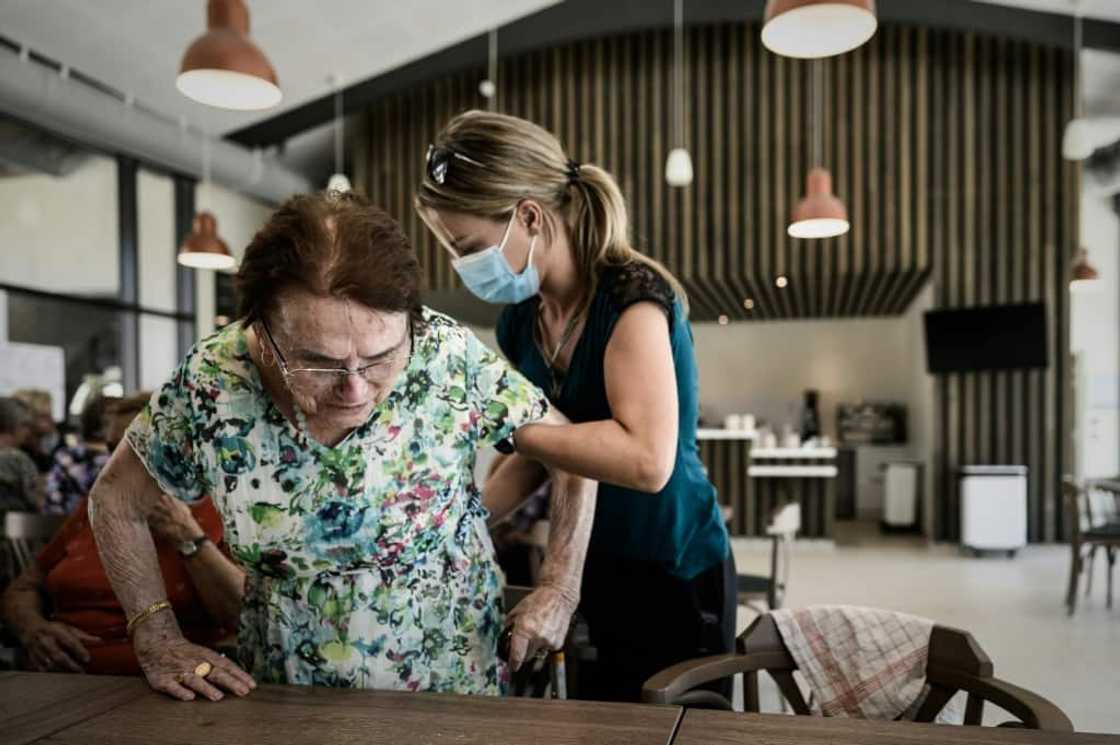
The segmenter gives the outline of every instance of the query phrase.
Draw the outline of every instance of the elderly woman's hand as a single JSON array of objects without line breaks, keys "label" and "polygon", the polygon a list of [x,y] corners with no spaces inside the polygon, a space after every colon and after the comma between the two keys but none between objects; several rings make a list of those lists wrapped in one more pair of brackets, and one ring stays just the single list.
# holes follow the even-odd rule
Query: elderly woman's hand
[{"label": "elderly woman's hand", "polygon": [[572,616],[578,604],[578,599],[573,597],[571,593],[550,585],[542,585],[527,596],[507,615],[507,627],[513,632],[510,641],[509,662],[513,670],[518,670],[525,661],[540,652],[562,648]]},{"label": "elderly woman's hand", "polygon": [[156,535],[171,543],[179,544],[195,540],[204,535],[204,531],[195,519],[189,506],[182,501],[165,494],[161,494],[159,500],[154,505],[148,515],[149,526]]},{"label": "elderly woman's hand", "polygon": [[101,644],[102,640],[68,624],[44,620],[29,629],[19,638],[26,651],[29,666],[33,670],[43,672],[72,672],[83,673],[91,658],[86,647],[91,644]]},{"label": "elderly woman's hand", "polygon": [[[257,686],[253,678],[230,660],[208,648],[190,643],[177,631],[147,629],[139,627],[133,641],[135,654],[149,684],[153,689],[184,701],[194,700],[197,693],[212,701],[218,701],[224,697],[223,690],[244,696]],[[203,677],[194,673],[201,663],[209,663],[210,670]]]}]

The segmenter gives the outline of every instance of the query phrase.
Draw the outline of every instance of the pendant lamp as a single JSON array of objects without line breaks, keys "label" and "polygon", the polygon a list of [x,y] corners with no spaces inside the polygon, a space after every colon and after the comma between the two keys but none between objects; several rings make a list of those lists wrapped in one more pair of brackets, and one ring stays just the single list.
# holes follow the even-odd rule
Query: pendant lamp
[{"label": "pendant lamp", "polygon": [[672,124],[673,128],[671,135],[674,147],[667,156],[665,167],[665,179],[670,186],[680,188],[686,187],[692,183],[694,176],[692,161],[689,152],[683,145],[684,116],[682,63],[683,49],[683,0],[674,0],[674,54],[673,58],[674,70],[674,107]]},{"label": "pendant lamp", "polygon": [[497,87],[498,37],[498,32],[496,28],[490,31],[488,35],[488,58],[487,77],[479,83],[479,92],[487,101],[488,110],[495,110],[496,106]]},{"label": "pendant lamp", "polygon": [[[831,174],[820,165],[814,165],[807,175],[805,195],[795,207],[787,231],[789,236],[796,238],[816,239],[840,236],[848,232],[850,225],[844,204],[833,194]],[[819,164],[821,160],[821,139],[823,135],[823,118],[821,114],[820,61],[814,61],[813,90],[814,114],[812,123],[814,142],[814,163]]]},{"label": "pendant lamp", "polygon": [[1099,286],[1099,275],[1097,270],[1089,261],[1088,252],[1084,247],[1077,251],[1071,270],[1070,292],[1081,293],[1096,290]]},{"label": "pendant lamp", "polygon": [[237,110],[262,110],[274,107],[281,102],[282,96],[274,69],[263,53],[249,38],[249,12],[243,0],[209,0],[207,14],[207,32],[195,40],[184,54],[176,84],[178,89],[186,96],[200,103],[218,108]]},{"label": "pendant lamp", "polygon": [[765,47],[779,55],[796,58],[817,58],[838,55],[854,50],[871,39],[878,27],[874,0],[768,0],[765,10],[761,40]]},{"label": "pendant lamp", "polygon": [[1072,0],[1074,16],[1074,38],[1073,43],[1074,65],[1074,116],[1067,124],[1063,134],[1062,145],[1062,155],[1064,159],[1072,161],[1084,160],[1090,157],[1096,149],[1089,122],[1083,119],[1081,50],[1082,46],[1082,20],[1078,0]]},{"label": "pendant lamp", "polygon": [[329,78],[334,91],[334,120],[333,124],[334,148],[334,172],[330,177],[326,188],[328,192],[349,192],[353,186],[344,171],[344,121],[343,94],[341,89],[339,76],[333,75]]},{"label": "pendant lamp", "polygon": [[[236,262],[224,241],[219,236],[217,230],[217,221],[213,214],[207,211],[201,211],[195,215],[191,232],[181,244],[177,258],[179,264],[190,268],[229,271],[235,267]],[[203,178],[201,189],[206,189],[209,183],[210,168],[208,139],[204,132],[203,139]]]}]

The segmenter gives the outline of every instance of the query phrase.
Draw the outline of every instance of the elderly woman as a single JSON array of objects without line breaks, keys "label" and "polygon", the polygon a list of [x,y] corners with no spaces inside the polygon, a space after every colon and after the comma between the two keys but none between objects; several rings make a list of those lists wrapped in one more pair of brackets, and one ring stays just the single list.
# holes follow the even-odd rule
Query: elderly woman
[{"label": "elderly woman", "polygon": [[[540,392],[460,325],[420,305],[417,260],[396,222],[358,196],[330,194],[293,197],[278,210],[248,247],[237,277],[241,319],[198,343],[132,426],[92,491],[90,513],[104,566],[127,614],[136,656],[151,686],[179,699],[222,698],[223,690],[245,696],[258,680],[282,683],[472,693],[500,693],[507,674],[496,653],[502,628],[502,579],[485,526],[487,510],[472,477],[477,449],[505,442],[518,430],[566,424]],[[145,517],[163,491],[188,502],[211,494],[224,523],[226,543],[248,574],[239,627],[239,657],[252,676],[225,658],[184,639],[166,602]],[[554,472],[553,533],[539,588],[511,613],[513,667],[539,648],[559,646],[579,597],[579,581],[594,508],[595,483]],[[486,504],[505,510],[516,503],[522,477],[487,482]]]}]

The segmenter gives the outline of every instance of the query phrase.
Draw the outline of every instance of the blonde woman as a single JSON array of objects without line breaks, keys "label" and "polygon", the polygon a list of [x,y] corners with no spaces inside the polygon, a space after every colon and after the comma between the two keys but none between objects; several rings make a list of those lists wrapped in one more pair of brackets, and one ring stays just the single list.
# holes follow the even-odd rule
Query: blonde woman
[{"label": "blonde woman", "polygon": [[697,373],[684,291],[667,269],[639,253],[630,243],[626,205],[614,178],[603,169],[571,160],[555,136],[533,123],[510,116],[473,111],[454,118],[429,148],[424,177],[415,199],[418,212],[449,253],[454,268],[468,288],[484,301],[505,304],[496,332],[503,353],[577,425],[518,431],[513,447],[524,455],[601,481],[582,589],[581,609],[588,620],[600,662],[591,698],[637,701],[643,681],[658,670],[682,660],[732,650],[735,623],[734,568],[715,493],[699,460],[696,433],[698,414]]}]

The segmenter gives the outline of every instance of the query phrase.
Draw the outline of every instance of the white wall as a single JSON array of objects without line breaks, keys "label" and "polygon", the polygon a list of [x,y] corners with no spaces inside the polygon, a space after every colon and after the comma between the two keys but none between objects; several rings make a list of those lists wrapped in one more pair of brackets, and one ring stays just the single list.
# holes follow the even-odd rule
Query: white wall
[{"label": "white wall", "polygon": [[63,293],[116,296],[119,283],[119,254],[117,202],[117,165],[113,158],[92,154],[72,173],[62,179],[38,173],[0,178],[0,279],[8,283]]},{"label": "white wall", "polygon": [[1076,393],[1075,436],[1078,475],[1082,479],[1120,474],[1120,332],[1120,218],[1112,209],[1107,199],[1098,194],[1085,192],[1081,204],[1081,243],[1089,251],[1089,260],[1101,275],[1089,292],[1071,292],[1071,351],[1076,357],[1074,383]]},{"label": "white wall", "polygon": [[[255,234],[264,224],[273,211],[272,206],[212,183],[200,185],[196,192],[196,211],[211,211],[217,220],[218,233],[238,261]],[[197,337],[201,339],[213,332],[215,311],[215,285],[214,272],[207,270],[195,270],[197,327]]]},{"label": "white wall", "polygon": [[860,518],[875,519],[882,513],[882,500],[878,464],[890,460],[920,460],[926,463],[926,496],[931,495],[933,440],[933,378],[926,371],[922,312],[932,306],[932,285],[927,285],[902,317],[735,323],[725,327],[710,323],[693,324],[700,377],[700,394],[705,422],[718,425],[728,413],[752,413],[780,431],[788,421],[796,430],[805,389],[818,389],[822,432],[836,441],[836,412],[838,404],[867,400],[905,403],[908,417],[908,443],[898,447],[864,446],[857,450],[856,512]]},{"label": "white wall", "polygon": [[864,400],[910,402],[913,387],[912,370],[916,363],[906,321],[903,317],[734,323],[725,327],[712,323],[695,323],[694,327],[704,421],[718,425],[728,413],[751,413],[780,430],[788,422],[796,429],[805,389],[819,390],[819,409],[823,433],[836,439],[836,405]]}]

